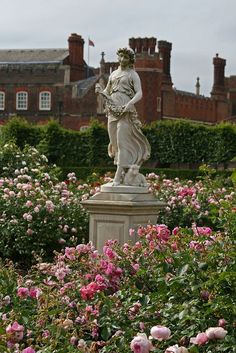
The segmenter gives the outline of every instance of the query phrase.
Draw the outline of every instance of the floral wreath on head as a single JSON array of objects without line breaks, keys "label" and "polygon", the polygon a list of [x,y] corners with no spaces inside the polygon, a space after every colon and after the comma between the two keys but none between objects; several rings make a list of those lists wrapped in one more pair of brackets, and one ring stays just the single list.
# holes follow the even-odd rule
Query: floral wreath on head
[{"label": "floral wreath on head", "polygon": [[119,55],[124,54],[129,56],[130,66],[131,67],[133,67],[135,60],[135,54],[133,50],[129,48],[125,47],[126,48],[120,48],[118,49],[116,54],[119,56]]}]

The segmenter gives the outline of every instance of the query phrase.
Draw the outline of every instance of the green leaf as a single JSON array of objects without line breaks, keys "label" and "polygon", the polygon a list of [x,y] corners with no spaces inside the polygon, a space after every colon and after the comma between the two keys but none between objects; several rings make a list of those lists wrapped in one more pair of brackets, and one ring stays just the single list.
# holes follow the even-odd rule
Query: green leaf
[{"label": "green leaf", "polygon": [[106,327],[103,327],[101,332],[101,336],[104,341],[107,341],[111,335],[111,331],[110,327],[104,326]]}]

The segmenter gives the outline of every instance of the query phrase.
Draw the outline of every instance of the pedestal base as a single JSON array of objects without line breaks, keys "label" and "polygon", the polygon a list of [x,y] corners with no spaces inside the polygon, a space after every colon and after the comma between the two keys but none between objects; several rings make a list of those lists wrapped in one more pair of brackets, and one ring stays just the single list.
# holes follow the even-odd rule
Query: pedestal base
[{"label": "pedestal base", "polygon": [[89,239],[100,252],[108,239],[117,239],[120,244],[123,244],[129,241],[134,241],[138,240],[134,237],[130,237],[129,230],[131,228],[137,229],[140,225],[144,226],[149,223],[156,224],[157,222],[157,214],[159,209],[165,207],[165,203],[159,201],[144,187],[137,187],[118,185],[120,186],[113,186],[106,184],[101,187],[101,192],[95,195],[88,200],[82,202],[83,206],[87,209],[90,215],[89,234]]}]

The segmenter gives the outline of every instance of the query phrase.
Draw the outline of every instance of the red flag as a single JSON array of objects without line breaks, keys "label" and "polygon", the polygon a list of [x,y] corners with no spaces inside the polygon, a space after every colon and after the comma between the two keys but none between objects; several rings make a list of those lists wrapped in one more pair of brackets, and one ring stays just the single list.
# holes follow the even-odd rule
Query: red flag
[{"label": "red flag", "polygon": [[93,46],[94,48],[95,45],[93,41],[89,39],[89,46]]}]

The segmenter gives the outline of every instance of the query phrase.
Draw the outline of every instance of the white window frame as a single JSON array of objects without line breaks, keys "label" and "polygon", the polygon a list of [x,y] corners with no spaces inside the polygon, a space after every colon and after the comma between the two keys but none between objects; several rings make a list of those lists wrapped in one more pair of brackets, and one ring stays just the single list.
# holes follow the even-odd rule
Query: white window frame
[{"label": "white window frame", "polygon": [[157,112],[161,112],[161,97],[157,97]]},{"label": "white window frame", "polygon": [[42,111],[50,111],[51,109],[51,92],[49,91],[41,91],[39,94],[39,110]]},{"label": "white window frame", "polygon": [[16,109],[19,110],[28,110],[28,92],[26,91],[20,91],[16,93]]},{"label": "white window frame", "polygon": [[1,111],[5,110],[5,92],[4,91],[0,91],[0,109]]}]

